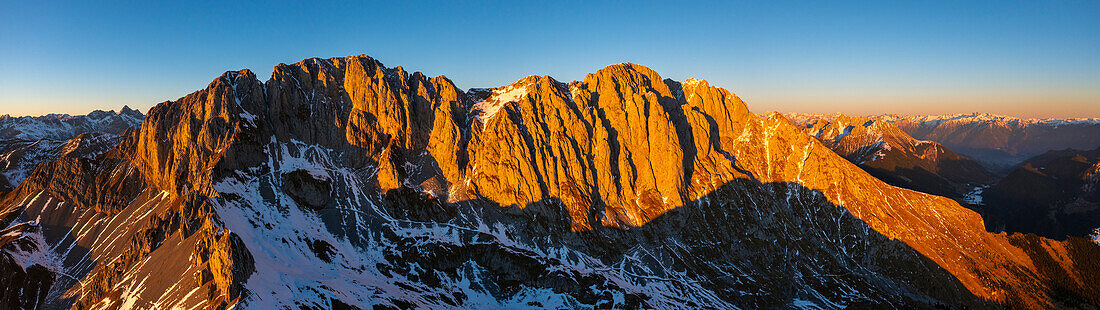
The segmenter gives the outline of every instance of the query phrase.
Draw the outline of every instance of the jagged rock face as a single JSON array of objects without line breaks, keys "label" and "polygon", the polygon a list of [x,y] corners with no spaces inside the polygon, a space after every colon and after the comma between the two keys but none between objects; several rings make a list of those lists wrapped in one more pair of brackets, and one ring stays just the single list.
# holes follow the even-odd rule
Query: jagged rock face
[{"label": "jagged rock face", "polygon": [[254,118],[242,107],[264,103],[263,88],[250,71],[244,70],[240,72],[230,72],[215,80],[205,89],[188,95],[170,104],[161,104],[152,108],[136,134],[127,138],[133,140],[132,158],[130,162],[142,175],[143,179],[159,189],[171,192],[197,191],[208,195],[212,176],[210,172],[218,161],[225,157],[226,151],[244,126],[256,126],[250,120]]},{"label": "jagged rock face", "polygon": [[54,114],[36,117],[20,117],[0,116],[0,193],[11,191],[30,174],[37,165],[58,158],[64,152],[63,148],[72,143],[67,141],[83,134],[90,134],[79,143],[99,145],[93,153],[102,152],[118,143],[120,136],[143,120],[144,114],[124,106],[119,114],[112,111],[94,111],[86,115],[71,116]]},{"label": "jagged rock face", "polygon": [[[351,57],[326,60],[315,59],[292,65],[277,65],[267,87],[271,104],[257,109],[273,124],[274,136],[277,141],[297,140],[301,142],[348,151],[341,159],[357,168],[369,165],[379,168],[377,183],[382,189],[394,189],[404,185],[400,182],[409,181],[419,184],[435,176],[440,177],[441,186],[447,187],[451,180],[461,180],[464,143],[468,138],[463,137],[468,108],[461,92],[445,77],[429,78],[418,72],[410,74],[399,67],[391,69],[368,57]],[[427,171],[406,171],[404,158],[416,166],[426,166]]]},{"label": "jagged rock face", "polygon": [[826,146],[873,175],[892,185],[955,199],[965,204],[966,194],[978,187],[991,184],[995,176],[977,163],[956,153],[936,142],[916,140],[892,123],[867,117],[852,117],[841,115],[825,115],[818,117],[806,117],[806,115],[791,115],[808,134],[817,138]]},{"label": "jagged rock face", "polygon": [[755,116],[737,96],[699,80],[671,81],[638,64],[613,65],[568,84],[535,75],[503,87],[464,93],[446,79],[386,67],[367,56],[354,56],[278,65],[264,84],[246,70],[226,73],[203,90],[153,108],[143,125],[111,150],[92,158],[63,158],[38,168],[19,188],[0,199],[0,219],[39,222],[55,256],[70,276],[52,285],[46,306],[82,308],[138,307],[227,308],[455,308],[614,308],[855,307],[988,307],[997,303],[1032,308],[1096,303],[1095,245],[986,234],[980,217],[948,199],[891,187],[863,172],[780,115]]},{"label": "jagged rock face", "polygon": [[1060,239],[1070,236],[1086,237],[1100,226],[1100,191],[1097,187],[1100,182],[1100,149],[1089,151],[1066,150],[1049,152],[1026,161],[1007,176],[992,186],[983,193],[983,199],[989,205],[990,221],[996,226],[990,227],[1013,232],[1034,233],[1041,236]]},{"label": "jagged rock face", "polygon": [[[655,72],[631,63],[609,67],[587,76],[584,81],[567,85],[546,77],[528,77],[510,86],[500,96],[516,96],[502,101],[496,94],[485,101],[498,101],[495,113],[485,117],[474,131],[470,155],[472,165],[469,178],[473,193],[506,205],[515,204],[522,206],[553,197],[561,199],[570,212],[574,230],[587,230],[598,224],[640,226],[669,210],[683,205],[688,196],[694,193],[689,173],[695,165],[692,129],[681,106],[687,104],[681,94],[679,98]],[[693,98],[696,105],[706,104],[702,98]],[[726,99],[740,101],[726,92]],[[696,88],[685,90],[694,96]],[[740,113],[748,113],[740,103]]]}]

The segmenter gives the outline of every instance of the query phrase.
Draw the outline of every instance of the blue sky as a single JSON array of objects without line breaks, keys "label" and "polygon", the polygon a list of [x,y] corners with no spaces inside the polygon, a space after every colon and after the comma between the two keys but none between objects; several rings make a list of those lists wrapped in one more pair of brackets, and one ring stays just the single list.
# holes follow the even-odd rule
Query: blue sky
[{"label": "blue sky", "polygon": [[250,68],[266,80],[273,66],[306,58],[368,54],[387,64],[433,75],[446,75],[462,88],[501,86],[530,74],[548,75],[570,82],[612,63],[632,62],[651,67],[669,79],[701,78],[738,94],[755,111],[929,114],[983,112],[1030,117],[1100,117],[1100,1],[996,2],[877,1],[824,3],[812,2],[569,2],[435,2],[249,3],[230,1],[90,4],[74,2],[0,0],[0,114],[86,113],[94,109],[117,109],[126,104],[144,110],[162,101],[173,100],[203,87],[224,71]]}]

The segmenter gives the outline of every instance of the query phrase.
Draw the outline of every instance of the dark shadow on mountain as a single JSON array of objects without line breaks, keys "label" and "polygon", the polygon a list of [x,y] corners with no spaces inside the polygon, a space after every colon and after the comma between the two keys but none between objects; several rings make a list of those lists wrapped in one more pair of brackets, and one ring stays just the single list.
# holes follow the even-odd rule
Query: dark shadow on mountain
[{"label": "dark shadow on mountain", "polygon": [[[629,307],[654,307],[652,291],[621,286],[606,276],[614,273],[640,286],[657,283],[669,296],[690,308],[722,308],[715,301],[751,308],[789,307],[798,300],[824,305],[879,308],[992,307],[990,303],[973,295],[946,270],[900,241],[889,239],[850,214],[844,207],[832,204],[819,192],[795,183],[760,183],[739,178],[724,185],[712,193],[666,213],[639,227],[614,228],[597,225],[592,231],[572,232],[570,215],[558,199],[549,199],[523,207],[501,207],[481,199],[449,205],[408,189],[387,192],[384,206],[389,215],[417,222],[503,224],[510,239],[537,249],[564,248],[597,259],[611,271],[583,274],[569,268],[559,268],[563,261],[536,253],[499,244],[483,235],[471,236],[473,244],[459,246],[408,241],[402,255],[387,258],[393,270],[407,276],[437,273],[458,276],[464,263],[470,260],[486,271],[497,287],[491,289],[498,298],[507,298],[524,287],[545,288],[594,305],[609,302],[610,295],[590,295],[589,289],[626,295]],[[429,271],[400,270],[412,262]],[[599,223],[598,211],[589,221]]]},{"label": "dark shadow on mountain", "polygon": [[[682,167],[684,167],[683,180],[683,185],[688,186],[692,179],[694,171],[694,162],[697,155],[694,138],[692,131],[691,125],[687,119],[685,112],[682,105],[686,104],[686,100],[681,102],[679,99],[666,96],[661,96],[658,100],[661,107],[668,116],[669,120],[675,129],[680,148],[683,152]],[[663,81],[673,94],[682,94],[683,90],[682,85],[678,82],[667,79]],[[712,132],[711,137],[719,137]]]},{"label": "dark shadow on mountain", "polygon": [[984,191],[983,198],[987,212],[982,215],[995,225],[986,225],[989,230],[1027,233],[1031,233],[1058,240],[1065,240],[1067,236],[1086,237],[1100,226],[1100,171],[1095,171],[1100,163],[1100,149],[1085,151],[1068,149],[1048,152],[1024,161],[1005,177]]},{"label": "dark shadow on mountain", "polygon": [[1022,161],[1028,158],[1028,154],[1011,154],[1001,150],[969,147],[957,145],[948,145],[953,151],[970,158],[977,162],[989,170],[989,171],[1002,176],[1012,171],[1012,169]]},{"label": "dark shadow on mountain", "polygon": [[862,169],[881,181],[891,185],[934,195],[946,197],[953,199],[957,201],[962,199],[962,195],[957,188],[945,179],[920,167],[906,168],[897,168],[890,170],[862,165],[857,165]]}]

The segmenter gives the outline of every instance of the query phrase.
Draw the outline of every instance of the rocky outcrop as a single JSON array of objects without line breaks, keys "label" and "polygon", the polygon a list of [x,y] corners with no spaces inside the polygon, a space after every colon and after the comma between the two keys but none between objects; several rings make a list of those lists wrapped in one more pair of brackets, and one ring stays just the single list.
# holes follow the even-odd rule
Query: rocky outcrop
[{"label": "rocky outcrop", "polygon": [[200,280],[204,283],[211,282],[207,297],[211,304],[227,307],[236,304],[243,293],[243,283],[256,271],[254,265],[252,257],[238,235],[214,226],[211,222],[207,221],[202,228],[202,234],[195,248],[195,256],[191,260],[194,267],[200,269]]},{"label": "rocky outcrop", "polygon": [[174,102],[158,105],[151,109],[137,132],[127,138],[133,146],[126,150],[132,152],[130,162],[141,175],[144,180],[159,189],[171,192],[186,192],[193,191],[210,195],[211,178],[215,176],[210,172],[224,156],[230,145],[242,131],[242,127],[255,126],[249,121],[251,114],[243,107],[261,105],[264,101],[264,92],[261,84],[249,70],[237,72],[228,72],[208,85],[206,89],[188,95]]},{"label": "rocky outcrop", "polygon": [[153,108],[143,124],[109,151],[92,158],[65,157],[39,167],[25,183],[0,199],[0,218],[11,221],[41,217],[47,240],[75,280],[53,284],[54,307],[310,308],[597,307],[654,308],[844,306],[889,307],[987,307],[998,303],[1030,308],[1096,303],[1094,249],[1080,244],[985,233],[981,217],[948,199],[896,188],[875,179],[778,114],[755,116],[737,96],[700,80],[671,81],[638,64],[611,65],[570,84],[535,75],[502,87],[464,93],[447,79],[386,67],[368,56],[355,56],[280,64],[263,84],[249,70],[227,72],[202,90]]}]

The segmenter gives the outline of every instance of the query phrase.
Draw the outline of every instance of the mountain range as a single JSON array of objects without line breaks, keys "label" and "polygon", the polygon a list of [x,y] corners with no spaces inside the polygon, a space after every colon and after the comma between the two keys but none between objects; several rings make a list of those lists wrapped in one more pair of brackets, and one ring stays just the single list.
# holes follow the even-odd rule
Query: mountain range
[{"label": "mountain range", "polygon": [[[949,114],[928,116],[916,115],[887,115],[865,116],[873,119],[893,123],[912,137],[919,140],[934,141],[980,163],[991,171],[1001,174],[1009,172],[1019,163],[1048,151],[1068,149],[1089,150],[1100,146],[1100,119],[1092,118],[1054,119],[1021,118],[983,113]],[[838,114],[804,114],[794,113],[787,115],[797,120],[836,118]]]},{"label": "mountain range", "polygon": [[991,184],[997,177],[977,163],[964,156],[959,155],[941,144],[933,141],[924,141],[913,138],[899,128],[893,123],[882,120],[865,117],[851,117],[837,114],[817,117],[808,115],[786,114],[811,135],[815,137],[832,150],[876,177],[892,185],[955,199],[963,203],[967,203],[968,195],[976,188]]},{"label": "mountain range", "polygon": [[975,113],[932,116],[905,116],[885,115],[883,119],[894,123],[917,139],[936,141],[984,164],[991,170],[1001,173],[1007,173],[1018,163],[1051,150],[1060,150],[1070,148],[1087,150],[1100,147],[1100,119],[1092,118],[1064,119],[1024,119],[999,115]]},{"label": "mountain range", "polygon": [[[0,265],[4,307],[97,309],[160,308],[215,309],[562,308],[1014,308],[1091,307],[1100,303],[1100,247],[1086,238],[1047,239],[1034,234],[988,233],[982,217],[951,199],[893,186],[867,172],[876,167],[919,168],[949,182],[989,181],[954,178],[940,163],[958,160],[944,148],[896,134],[908,125],[851,120],[802,127],[781,114],[755,115],[739,97],[700,79],[673,81],[639,64],[610,65],[573,82],[561,82],[548,76],[528,76],[506,86],[464,91],[448,79],[387,66],[365,55],[278,64],[265,82],[248,70],[225,72],[200,91],[153,106],[137,128],[127,131],[108,149],[75,138],[57,156],[38,165],[16,188],[0,197]],[[845,151],[868,141],[881,141],[877,149]],[[902,160],[922,155],[936,158],[932,164]],[[900,159],[878,167],[875,159],[895,155]],[[975,167],[960,159],[950,167]]]},{"label": "mountain range", "polygon": [[[12,190],[40,163],[50,161],[61,155],[73,143],[93,143],[102,148],[109,148],[115,145],[123,133],[140,123],[144,117],[142,113],[124,106],[119,112],[98,110],[85,115],[54,114],[35,117],[12,117],[8,115],[0,115],[0,194]],[[85,134],[81,142],[70,142],[69,140]]]},{"label": "mountain range", "polygon": [[[1093,192],[1095,152],[1068,148],[1054,150],[1044,148],[1071,147],[1088,147],[1095,144],[1091,131],[1098,131],[1099,119],[1025,119],[985,114],[898,117],[894,115],[862,117],[851,117],[840,114],[815,114],[787,113],[787,117],[793,120],[836,152],[878,178],[892,185],[955,199],[965,206],[981,213],[989,230],[1031,233],[1052,238],[1063,238],[1067,236],[1100,236],[1100,219],[1097,215]],[[1001,145],[997,150],[1022,146],[1030,152],[1002,158],[1000,163],[981,162],[996,172],[990,172],[981,165],[935,141],[914,139],[909,133],[930,135],[939,140],[979,142],[988,145]],[[1029,138],[999,136],[991,127],[1015,128],[1017,136],[1039,131],[1042,136],[1024,144],[1017,140]],[[1014,160],[1040,150],[1046,152],[1020,161]],[[918,132],[923,128],[937,128],[933,134]],[[910,130],[901,130],[898,124],[906,125]],[[991,153],[979,151],[978,156]],[[1049,144],[1038,145],[1039,140]]]}]

